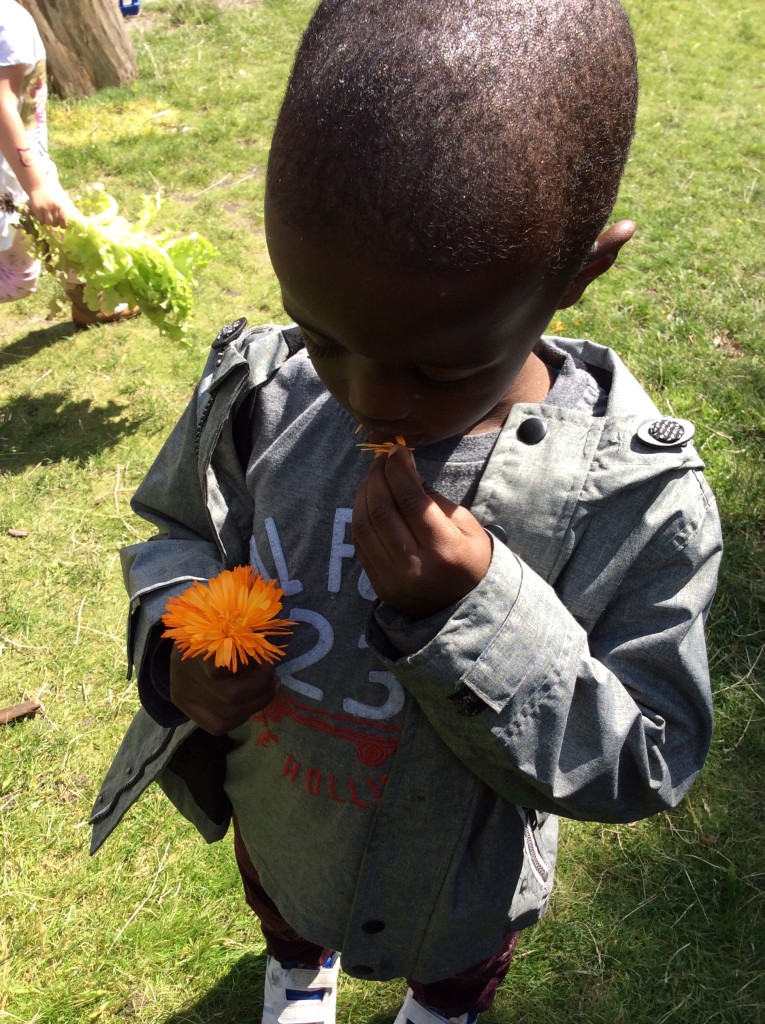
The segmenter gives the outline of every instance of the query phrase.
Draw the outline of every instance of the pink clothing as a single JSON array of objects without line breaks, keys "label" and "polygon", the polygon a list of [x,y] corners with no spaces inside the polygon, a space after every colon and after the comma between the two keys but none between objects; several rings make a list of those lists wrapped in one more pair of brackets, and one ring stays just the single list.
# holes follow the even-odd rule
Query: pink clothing
[{"label": "pink clothing", "polygon": [[11,246],[0,252],[0,303],[11,302],[25,297],[35,292],[40,274],[40,262],[29,255],[23,234],[19,229],[14,228]]}]

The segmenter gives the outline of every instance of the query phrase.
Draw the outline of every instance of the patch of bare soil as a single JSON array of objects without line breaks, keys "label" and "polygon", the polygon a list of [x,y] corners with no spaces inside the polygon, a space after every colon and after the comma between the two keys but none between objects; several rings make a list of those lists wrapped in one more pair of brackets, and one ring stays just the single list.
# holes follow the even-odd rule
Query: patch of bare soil
[{"label": "patch of bare soil", "polygon": [[725,354],[732,357],[742,357],[745,353],[744,348],[739,340],[726,328],[716,333],[713,339],[714,346]]}]

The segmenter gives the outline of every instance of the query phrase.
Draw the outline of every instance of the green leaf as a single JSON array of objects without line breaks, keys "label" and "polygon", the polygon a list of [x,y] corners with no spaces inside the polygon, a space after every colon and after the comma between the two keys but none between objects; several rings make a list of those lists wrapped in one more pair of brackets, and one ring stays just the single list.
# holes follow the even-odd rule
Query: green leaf
[{"label": "green leaf", "polygon": [[85,283],[84,300],[91,309],[111,312],[121,303],[137,306],[162,334],[178,340],[185,340],[191,322],[196,274],[214,258],[216,251],[208,241],[196,233],[165,242],[164,236],[151,237],[146,230],[160,206],[160,196],[145,197],[141,213],[134,225],[119,214],[118,202],[99,185],[93,185],[74,199],[78,213],[70,216],[66,228],[52,228],[26,217],[25,226],[33,240],[33,248],[45,267],[60,280],[76,278]]}]

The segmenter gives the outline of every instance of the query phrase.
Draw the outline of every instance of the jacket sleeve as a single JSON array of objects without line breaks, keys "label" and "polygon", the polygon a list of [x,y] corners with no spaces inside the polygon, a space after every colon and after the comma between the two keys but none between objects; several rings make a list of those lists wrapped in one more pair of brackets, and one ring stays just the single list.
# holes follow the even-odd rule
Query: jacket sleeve
[{"label": "jacket sleeve", "polygon": [[417,650],[403,647],[402,633],[385,626],[385,615],[374,616],[369,627],[369,642],[419,704],[435,731],[476,776],[510,802],[578,819],[621,822],[637,820],[679,803],[698,774],[709,749],[713,718],[703,624],[715,589],[722,546],[715,503],[705,484],[691,516],[671,512],[636,551],[616,593],[587,632],[551,587],[506,546],[495,540],[491,566],[484,580],[456,607],[434,637]]},{"label": "jacket sleeve", "polygon": [[[145,542],[129,545],[120,552],[124,580],[130,601],[128,629],[128,675],[135,667],[142,704],[159,724],[172,727],[186,718],[170,703],[167,673],[170,641],[161,640],[161,619],[169,597],[182,593],[193,580],[208,580],[229,566],[208,507],[208,482],[204,462],[198,454],[200,409],[204,407],[206,374],[131,501],[134,512],[157,528],[157,534]],[[225,454],[228,477],[240,473],[239,493],[246,493],[243,470],[239,467],[233,444],[218,446]],[[228,417],[222,429],[231,431],[231,421]]]},{"label": "jacket sleeve", "polygon": [[253,506],[246,484],[246,468],[259,389],[302,344],[300,329],[266,325],[245,330],[246,320],[241,318],[223,328],[214,343],[202,377],[186,409],[130,503],[136,514],[156,526],[158,533],[149,540],[121,550],[122,571],[130,600],[128,632],[128,674],[136,667],[140,699],[149,713],[162,725],[171,726],[186,720],[168,700],[168,662],[170,642],[161,638],[161,619],[169,598],[185,591],[193,580],[208,580],[222,571],[249,562],[248,544],[252,531]]}]

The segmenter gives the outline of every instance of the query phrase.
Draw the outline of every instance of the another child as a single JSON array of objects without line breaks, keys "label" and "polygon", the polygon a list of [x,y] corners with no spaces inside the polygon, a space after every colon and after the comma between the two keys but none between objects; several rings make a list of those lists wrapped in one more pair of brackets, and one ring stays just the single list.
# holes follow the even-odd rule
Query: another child
[{"label": "another child", "polygon": [[[46,114],[47,102],[47,77],[45,49],[34,19],[16,0],[0,0],[0,302],[15,301],[35,292],[40,275],[41,263],[30,254],[25,233],[19,226],[18,208],[26,203],[32,215],[43,224],[66,228],[67,217],[75,207],[59,183],[55,163],[49,158]],[[66,282],[66,290],[72,305],[72,318],[79,327],[130,319],[139,312],[123,304],[110,313],[91,310],[84,301],[83,284],[73,279]]]},{"label": "another child", "polygon": [[[678,804],[703,766],[713,727],[703,622],[714,592],[721,548],[718,517],[687,422],[664,419],[611,348],[541,336],[555,310],[570,304],[612,263],[635,229],[627,220],[605,231],[633,132],[636,97],[635,53],[628,22],[617,0],[323,0],[303,37],[276,129],[267,175],[266,226],[270,255],[293,326],[246,329],[243,318],[221,330],[194,398],[134,498],[134,510],[160,529],[153,540],[124,549],[124,570],[131,601],[129,652],[143,701],[94,808],[94,850],[153,778],[210,841],[225,835],[233,812],[236,854],[248,902],[261,919],[269,955],[263,1021],[333,1022],[338,968],[368,980],[406,976],[410,987],[396,1024],[469,1023],[490,1006],[520,932],[544,914],[552,888],[558,817],[629,822]],[[169,596],[244,562],[280,583],[295,631],[279,670],[257,665],[230,676],[200,659],[182,662],[160,623]],[[374,458],[356,447],[358,422],[375,444],[404,440]]]},{"label": "another child", "polygon": [[49,159],[46,114],[47,87],[45,50],[33,18],[16,0],[0,0],[0,302],[14,301],[32,293],[36,289],[41,264],[28,253],[24,232],[18,227],[17,207],[27,202],[32,215],[44,224],[65,227],[70,202],[59,184],[55,164]]}]

